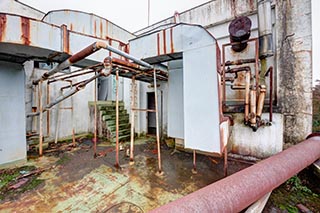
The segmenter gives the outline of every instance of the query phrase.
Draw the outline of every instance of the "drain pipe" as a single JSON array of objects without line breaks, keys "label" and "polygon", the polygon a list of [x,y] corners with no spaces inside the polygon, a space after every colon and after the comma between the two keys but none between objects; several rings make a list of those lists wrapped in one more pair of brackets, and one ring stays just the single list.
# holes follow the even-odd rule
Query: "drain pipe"
[{"label": "drain pipe", "polygon": [[200,212],[204,213],[208,212],[239,212],[241,211],[273,190],[283,183],[288,179],[299,172],[303,169],[311,164],[319,158],[320,158],[320,136],[315,136],[306,140],[254,165],[203,188],[186,196],[151,211],[155,213],[169,212],[173,213],[186,212]]}]

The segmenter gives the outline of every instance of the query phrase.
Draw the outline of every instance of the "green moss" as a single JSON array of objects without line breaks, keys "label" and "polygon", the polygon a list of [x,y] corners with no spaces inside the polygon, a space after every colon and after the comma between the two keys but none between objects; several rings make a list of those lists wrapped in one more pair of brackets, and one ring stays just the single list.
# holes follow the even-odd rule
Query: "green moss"
[{"label": "green moss", "polygon": [[293,177],[289,179],[286,183],[283,184],[278,188],[273,191],[271,195],[270,200],[275,206],[281,210],[291,213],[298,213],[299,211],[297,207],[296,208],[297,204],[302,204],[306,206],[312,210],[313,209],[319,209],[320,207],[320,199],[318,194],[312,192],[312,190],[307,187],[308,186],[303,185],[299,177],[297,176],[293,176]]},{"label": "green moss", "polygon": [[66,164],[66,162],[70,161],[70,157],[67,155],[65,154],[61,157],[60,158],[56,163],[57,165],[61,165]]},{"label": "green moss", "polygon": [[37,169],[35,166],[25,166],[21,167],[12,169],[6,169],[0,170],[0,200],[9,199],[15,198],[17,195],[33,189],[45,181],[38,178],[40,174],[34,175],[27,177],[28,179],[27,183],[26,183],[22,186],[16,189],[10,189],[10,186],[15,184],[19,181],[18,177],[23,176],[21,175],[27,174]]}]

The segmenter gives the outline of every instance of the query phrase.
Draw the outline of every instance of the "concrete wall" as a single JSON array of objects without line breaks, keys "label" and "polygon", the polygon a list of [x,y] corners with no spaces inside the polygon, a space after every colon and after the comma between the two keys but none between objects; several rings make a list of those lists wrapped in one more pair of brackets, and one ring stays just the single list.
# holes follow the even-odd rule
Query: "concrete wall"
[{"label": "concrete wall", "polygon": [[312,42],[311,19],[311,0],[290,0],[292,1],[279,0],[276,4],[277,26],[276,24],[277,38],[277,42],[276,46],[277,54],[277,68],[279,71],[278,89],[279,105],[284,117],[284,137],[286,143],[295,144],[306,138],[305,137],[312,132]]},{"label": "concrete wall", "polygon": [[0,62],[0,165],[3,164],[17,161],[26,159],[26,148],[25,125],[25,104],[24,89],[25,91],[24,82],[25,77],[22,65],[4,62]]},{"label": "concrete wall", "polygon": [[[275,84],[274,88],[275,112],[279,113],[274,115],[272,126],[261,128],[255,133],[249,128],[243,125],[242,113],[232,113],[236,122],[230,140],[230,147],[233,152],[245,155],[251,155],[259,157],[266,157],[281,151],[284,143],[296,143],[304,139],[311,131],[312,120],[311,119],[312,108],[311,85],[312,72],[311,63],[311,0],[297,1],[299,0],[289,1],[282,0],[272,2],[273,8],[272,12],[273,32],[273,38],[275,51],[275,55],[269,59],[268,66],[274,66],[275,74],[274,78]],[[203,25],[217,39],[220,47],[225,43],[229,43],[228,27],[229,23],[237,16],[246,15],[252,20],[252,28],[251,37],[257,37],[258,33],[257,10],[256,1],[252,0],[220,0],[211,2],[181,13],[179,18],[180,22],[184,22]],[[159,26],[174,23],[174,17],[169,18],[136,32],[136,35],[147,33]],[[227,51],[226,56],[232,60],[254,54],[254,47],[251,45],[241,55],[232,53]],[[243,95],[229,89],[227,92],[227,100],[231,101],[235,101],[243,98]],[[141,86],[140,95],[148,90],[145,86]],[[269,99],[269,94],[267,91],[267,99]],[[269,80],[267,77],[267,89]],[[264,117],[268,116],[264,113]]]},{"label": "concrete wall", "polygon": [[[58,121],[58,138],[63,138],[72,135],[72,130],[74,126],[75,133],[83,133],[88,132],[90,123],[88,102],[94,100],[94,82],[91,82],[82,90],[70,98],[53,107],[49,112],[49,133],[47,127],[47,112],[44,113],[43,122],[44,135],[54,140]],[[31,107],[38,107],[39,102],[37,92],[38,88],[32,86],[32,80],[38,78],[47,70],[35,68],[33,66],[33,61],[25,63],[26,81],[26,114],[31,113]],[[70,85],[70,83],[58,81],[60,82],[51,83],[50,86],[49,101],[52,102],[60,95],[60,87]],[[38,131],[39,128],[38,123],[38,117],[27,118],[27,131]],[[47,83],[43,83],[42,88],[42,93],[43,95],[42,100],[44,107],[47,103]],[[79,82],[91,77],[94,74],[89,74],[81,76],[72,79],[73,83]],[[74,107],[73,118],[71,109],[60,109],[59,122],[58,120],[58,107],[63,108],[71,107],[72,106]],[[64,92],[68,90],[67,88]]]}]

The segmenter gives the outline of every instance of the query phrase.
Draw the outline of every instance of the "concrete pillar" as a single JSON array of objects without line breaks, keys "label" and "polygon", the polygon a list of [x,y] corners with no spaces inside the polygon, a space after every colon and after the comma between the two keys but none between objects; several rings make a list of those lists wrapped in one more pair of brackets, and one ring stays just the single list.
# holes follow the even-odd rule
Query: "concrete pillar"
[{"label": "concrete pillar", "polygon": [[26,126],[25,103],[25,76],[22,65],[13,63],[4,62],[0,61],[0,166],[8,163],[12,163],[18,161],[26,159],[26,131],[25,126]]},{"label": "concrete pillar", "polygon": [[284,116],[284,142],[294,144],[305,139],[305,138],[312,130],[312,45],[311,22],[311,0],[280,0],[276,2],[276,21],[277,53],[278,87],[279,89],[278,98],[280,109]]}]

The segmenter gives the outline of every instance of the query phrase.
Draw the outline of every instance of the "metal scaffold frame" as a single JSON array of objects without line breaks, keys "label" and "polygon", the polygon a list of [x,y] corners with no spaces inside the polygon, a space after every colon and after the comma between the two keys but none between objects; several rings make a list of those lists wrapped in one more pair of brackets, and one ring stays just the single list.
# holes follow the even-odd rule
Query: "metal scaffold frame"
[{"label": "metal scaffold frame", "polygon": [[[103,76],[116,75],[116,160],[115,167],[120,168],[119,157],[119,76],[133,79],[132,80],[132,96],[131,109],[132,117],[131,122],[130,155],[130,164],[134,164],[134,135],[135,111],[156,112],[156,134],[158,161],[158,175],[162,175],[161,154],[159,123],[158,105],[157,94],[157,86],[154,87],[155,92],[155,109],[141,109],[135,108],[135,97],[134,95],[136,90],[135,83],[136,80],[152,83],[157,85],[157,80],[164,81],[168,81],[168,76],[167,71],[164,66],[159,67],[155,67],[107,44],[103,42],[96,42],[77,53],[47,72],[43,74],[40,78],[33,81],[34,85],[38,85],[38,97],[39,101],[38,106],[39,111],[26,116],[39,116],[39,156],[43,156],[43,113],[47,111],[47,133],[50,134],[50,119],[49,110],[54,106],[58,104],[58,119],[57,119],[55,139],[57,141],[59,122],[60,103],[66,99],[71,97],[79,91],[85,88],[85,86],[93,81],[95,82],[94,91],[94,134],[93,145],[94,157],[97,156],[97,93],[97,78]],[[92,54],[101,48],[106,49],[117,54],[126,59],[126,60],[110,57],[105,58],[104,63],[99,63],[95,65],[83,68],[67,74],[55,75],[57,73]],[[60,88],[61,95],[57,97],[54,101],[50,102],[50,84],[59,81],[67,81],[71,84]],[[44,81],[47,81],[47,88],[46,106],[43,106],[42,99],[42,85]],[[73,84],[72,78],[85,75],[94,73],[94,75],[87,79]],[[72,132],[73,138],[73,146],[75,146],[75,136],[74,123]],[[73,117],[73,105],[67,109],[71,109],[72,117]],[[65,89],[69,89],[65,93],[61,92]],[[128,60],[134,61],[130,63]]]}]

